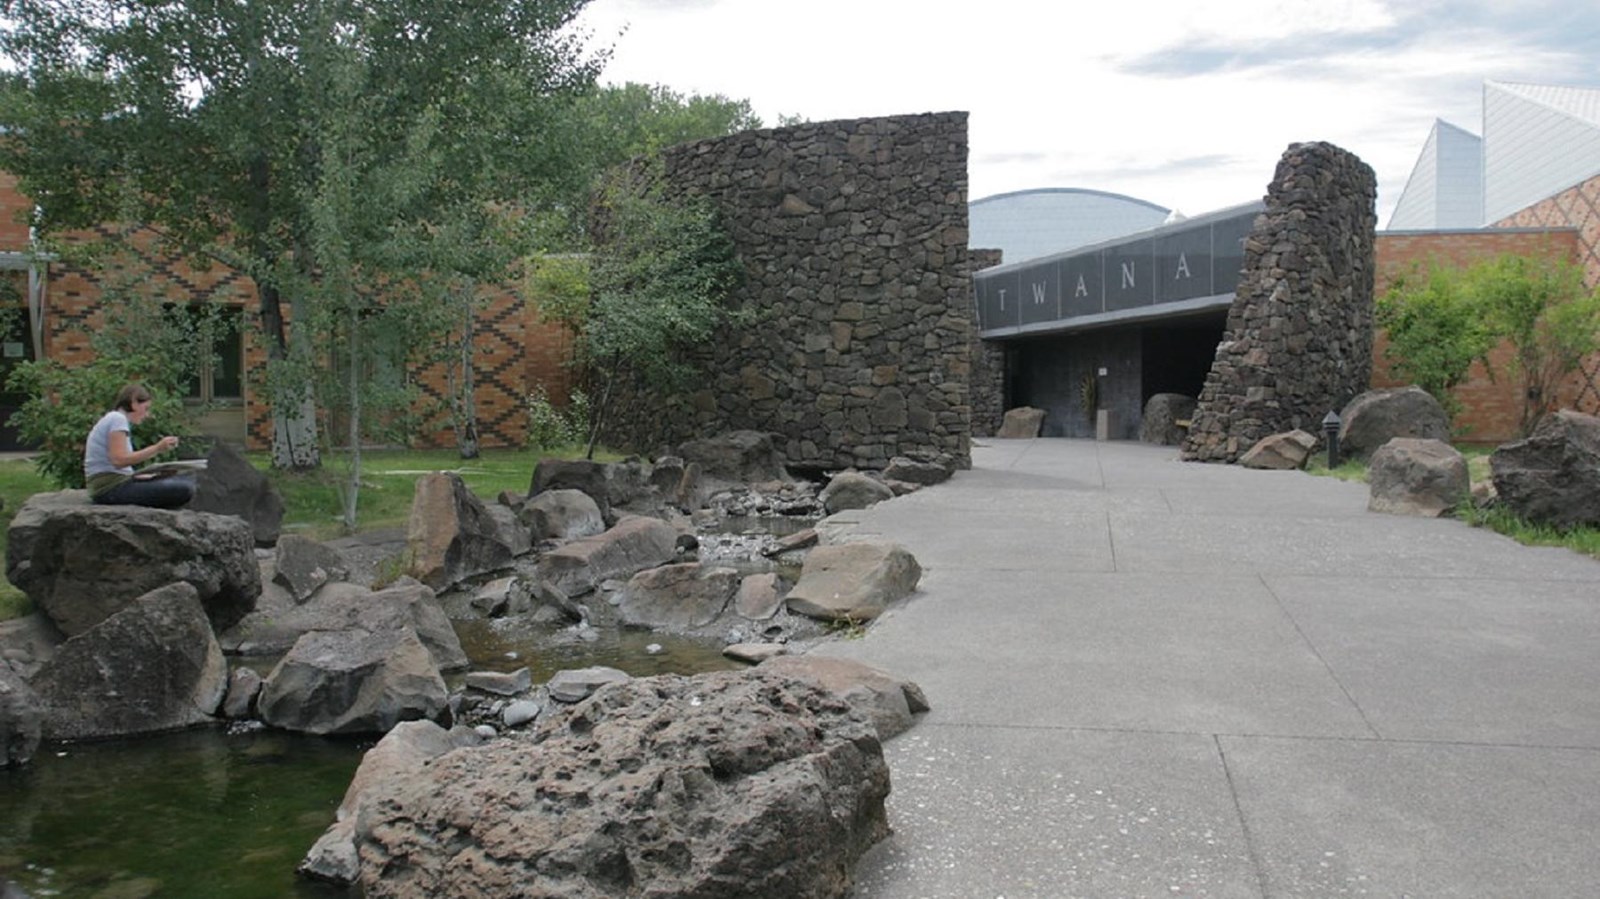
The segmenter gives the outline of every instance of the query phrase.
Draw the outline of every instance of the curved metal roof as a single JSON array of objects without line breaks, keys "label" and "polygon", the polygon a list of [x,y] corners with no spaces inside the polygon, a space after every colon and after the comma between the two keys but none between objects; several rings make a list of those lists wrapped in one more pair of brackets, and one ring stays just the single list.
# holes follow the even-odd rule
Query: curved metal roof
[{"label": "curved metal roof", "polygon": [[1064,251],[1161,225],[1171,210],[1141,199],[1110,192],[1078,188],[1040,188],[993,195],[969,202],[969,246],[976,248],[1000,248],[1003,262],[1008,264]]}]

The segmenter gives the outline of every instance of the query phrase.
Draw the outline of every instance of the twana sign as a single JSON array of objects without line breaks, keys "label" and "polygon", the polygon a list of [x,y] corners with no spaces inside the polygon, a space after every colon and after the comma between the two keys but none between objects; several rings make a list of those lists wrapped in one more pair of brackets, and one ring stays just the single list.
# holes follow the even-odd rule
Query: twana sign
[{"label": "twana sign", "polygon": [[1052,256],[982,270],[973,276],[980,335],[989,338],[1068,331],[1100,325],[1151,319],[1229,305],[1236,289],[1243,258],[1243,242],[1264,205],[1259,201]]}]

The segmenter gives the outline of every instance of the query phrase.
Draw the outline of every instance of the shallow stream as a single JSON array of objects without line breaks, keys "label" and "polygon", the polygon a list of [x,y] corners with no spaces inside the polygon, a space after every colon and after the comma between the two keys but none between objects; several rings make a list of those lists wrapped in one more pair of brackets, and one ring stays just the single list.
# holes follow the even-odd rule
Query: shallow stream
[{"label": "shallow stream", "polygon": [[[294,867],[329,824],[362,755],[376,740],[332,739],[268,730],[231,734],[218,726],[165,735],[109,742],[43,746],[29,767],[0,770],[0,896],[9,878],[33,897],[260,899],[344,897],[346,891],[296,878]],[[537,684],[564,668],[606,665],[640,676],[727,669],[738,665],[722,656],[718,646],[640,631],[602,631],[598,642],[585,642],[565,630],[501,620],[456,621],[462,644],[477,669],[511,670],[528,665]]]}]

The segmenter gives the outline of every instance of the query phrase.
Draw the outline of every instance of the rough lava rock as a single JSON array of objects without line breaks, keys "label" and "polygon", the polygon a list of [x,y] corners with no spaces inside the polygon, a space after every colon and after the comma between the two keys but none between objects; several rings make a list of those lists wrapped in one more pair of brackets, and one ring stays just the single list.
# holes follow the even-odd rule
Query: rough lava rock
[{"label": "rough lava rock", "polygon": [[889,486],[874,478],[854,470],[847,470],[835,474],[819,495],[819,499],[829,514],[848,510],[863,509],[894,497],[894,491]]},{"label": "rough lava rock", "polygon": [[85,490],[35,494],[20,508],[8,531],[7,577],[69,637],[80,634],[142,595],[180,580],[194,587],[215,629],[223,630],[250,613],[262,588],[251,529],[242,519],[209,513],[128,506],[97,506],[89,504]]},{"label": "rough lava rock", "polygon": [[814,684],[753,669],[685,677],[665,675],[609,686],[581,704],[557,710],[539,721],[528,740],[500,740],[438,756],[415,776],[374,783],[357,815],[356,836],[364,895],[372,898],[424,896],[559,896],[568,899],[609,899],[620,896],[830,899],[846,895],[856,859],[888,831],[884,807],[890,779],[876,731],[863,714]]},{"label": "rough lava rock", "polygon": [[752,430],[737,430],[717,436],[689,441],[679,447],[676,455],[684,464],[697,466],[702,477],[723,481],[754,483],[769,481],[787,481],[789,477],[782,455],[769,433]]},{"label": "rough lava rock", "polygon": [[579,596],[592,590],[604,580],[631,576],[636,572],[676,560],[678,531],[662,520],[640,516],[626,516],[605,533],[565,544],[543,555],[538,562],[538,575],[567,596]]},{"label": "rough lava rock", "polygon": [[888,740],[914,725],[914,715],[928,711],[930,707],[922,688],[913,682],[900,679],[880,669],[853,660],[810,654],[800,655],[777,655],[761,663],[762,669],[813,681],[862,711],[873,720],[881,740]]},{"label": "rough lava rock", "polygon": [[624,626],[682,631],[705,627],[720,618],[739,589],[741,577],[738,571],[727,567],[704,566],[696,561],[648,569],[635,574],[614,598],[620,621]]},{"label": "rough lava rock", "polygon": [[[1173,393],[1158,393],[1151,396],[1145,405],[1141,422],[1140,437],[1141,442],[1160,445],[1180,445],[1187,434],[1187,423],[1192,420],[1197,403],[1196,397]],[[1178,425],[1181,420],[1186,425]]]},{"label": "rough lava rock", "polygon": [[500,525],[487,508],[467,487],[457,474],[435,471],[416,480],[414,497],[407,528],[407,550],[410,556],[411,572],[419,581],[437,590],[477,575],[504,569],[512,564],[513,550],[500,536]]},{"label": "rough lava rock", "polygon": [[1029,439],[1038,438],[1045,415],[1045,410],[1032,407],[1016,407],[1005,412],[1000,430],[995,436],[1001,439]]},{"label": "rough lava rock", "polygon": [[283,535],[277,542],[272,581],[286,588],[297,603],[303,603],[326,583],[346,580],[349,576],[349,566],[337,550],[300,535]]},{"label": "rough lava rock", "polygon": [[371,788],[375,784],[416,776],[430,760],[454,749],[481,744],[482,739],[469,729],[459,727],[448,730],[431,721],[420,720],[399,723],[364,754],[336,812],[335,821],[310,850],[297,869],[297,873],[306,877],[345,886],[351,885],[359,878],[359,863],[354,842],[355,821]]},{"label": "rough lava rock", "polygon": [[0,659],[0,768],[24,765],[31,760],[41,740],[43,712],[40,699],[27,683],[4,661]]},{"label": "rough lava rock", "polygon": [[408,628],[416,632],[442,672],[467,668],[468,660],[455,631],[432,589],[406,577],[385,589],[373,591],[359,585],[340,582],[328,584],[304,604],[275,606],[266,604],[236,626],[218,636],[225,651],[253,655],[286,652],[307,632],[357,629],[375,632],[397,631]]},{"label": "rough lava rock", "polygon": [[59,740],[115,737],[177,729],[209,721],[222,703],[228,684],[227,665],[202,608],[197,591],[187,583],[174,583],[143,595],[87,631],[68,639],[30,681],[44,708],[44,739]]},{"label": "rough lava rock", "polygon": [[1494,486],[1500,500],[1526,520],[1548,523],[1562,528],[1600,525],[1600,418],[1570,410],[1561,410],[1544,418],[1529,438],[1500,447],[1489,457]]},{"label": "rough lava rock", "polygon": [[1450,441],[1450,419],[1436,399],[1421,388],[1413,385],[1399,388],[1372,390],[1358,395],[1348,403],[1340,413],[1341,422],[1339,436],[1341,454],[1345,457],[1367,458],[1394,437],[1404,437]]},{"label": "rough lava rock", "polygon": [[876,618],[892,602],[913,592],[920,578],[920,566],[910,552],[897,544],[878,541],[858,541],[841,544],[820,546],[807,553],[799,579],[786,598],[787,607],[792,612],[826,620],[845,621],[864,621]]},{"label": "rough lava rock", "polygon": [[318,631],[301,637],[267,677],[257,702],[261,719],[272,727],[318,734],[384,734],[401,721],[439,718],[448,708],[448,691],[433,659],[413,630],[407,629],[376,633],[362,630]]},{"label": "rough lava rock", "polygon": [[207,455],[207,467],[196,474],[196,493],[186,507],[190,511],[208,512],[239,517],[250,526],[257,546],[270,547],[278,541],[285,508],[281,498],[266,476],[252,465],[239,450],[226,442],[218,441]]},{"label": "rough lava rock", "polygon": [[1240,457],[1239,464],[1245,468],[1271,470],[1297,470],[1303,468],[1317,442],[1317,438],[1308,432],[1298,429],[1268,436],[1259,441]]},{"label": "rough lava rock", "polygon": [[1394,514],[1436,517],[1446,514],[1469,495],[1470,481],[1467,463],[1461,454],[1447,443],[1430,439],[1394,438],[1374,452],[1368,469],[1369,511]]},{"label": "rough lava rock", "polygon": [[523,502],[517,510],[518,517],[530,530],[534,540],[563,540],[583,538],[603,533],[607,527],[599,504],[588,494],[579,489],[563,488],[542,491]]}]

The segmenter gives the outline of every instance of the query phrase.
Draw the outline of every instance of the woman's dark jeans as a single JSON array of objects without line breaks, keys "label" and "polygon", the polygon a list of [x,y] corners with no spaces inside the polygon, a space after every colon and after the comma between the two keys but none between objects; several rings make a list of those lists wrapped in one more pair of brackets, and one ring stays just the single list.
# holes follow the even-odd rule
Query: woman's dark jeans
[{"label": "woman's dark jeans", "polygon": [[192,478],[181,476],[169,477],[149,480],[131,479],[91,499],[95,504],[112,505],[135,505],[167,509],[175,509],[185,505],[194,497],[196,486]]}]

